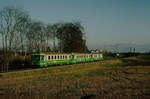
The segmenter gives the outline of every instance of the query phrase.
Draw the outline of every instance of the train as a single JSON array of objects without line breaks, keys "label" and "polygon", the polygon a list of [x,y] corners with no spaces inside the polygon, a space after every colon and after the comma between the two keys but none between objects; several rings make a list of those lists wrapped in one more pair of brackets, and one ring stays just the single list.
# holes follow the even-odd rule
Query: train
[{"label": "train", "polygon": [[56,65],[74,64],[79,63],[84,63],[88,62],[101,61],[103,60],[103,54],[98,52],[92,53],[94,52],[90,53],[64,53],[48,52],[33,52],[31,56],[32,64],[32,66],[42,67],[46,67]]}]

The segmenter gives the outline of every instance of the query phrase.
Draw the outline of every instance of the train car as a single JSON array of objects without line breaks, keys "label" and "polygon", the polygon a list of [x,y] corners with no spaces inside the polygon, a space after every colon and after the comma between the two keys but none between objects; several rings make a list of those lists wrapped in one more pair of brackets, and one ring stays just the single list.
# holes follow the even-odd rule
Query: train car
[{"label": "train car", "polygon": [[56,53],[40,52],[35,52],[31,54],[33,55],[31,57],[32,61],[32,64],[33,66],[44,67],[55,65],[71,64],[80,63],[90,62],[103,60],[103,57],[101,53],[68,53],[70,54],[64,53]]}]

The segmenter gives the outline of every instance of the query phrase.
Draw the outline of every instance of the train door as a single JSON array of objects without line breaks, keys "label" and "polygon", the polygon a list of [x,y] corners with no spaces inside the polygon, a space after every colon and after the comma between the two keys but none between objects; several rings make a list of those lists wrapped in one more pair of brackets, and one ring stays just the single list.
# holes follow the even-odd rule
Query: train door
[{"label": "train door", "polygon": [[40,66],[43,66],[45,62],[44,63],[45,59],[44,55],[40,55]]}]

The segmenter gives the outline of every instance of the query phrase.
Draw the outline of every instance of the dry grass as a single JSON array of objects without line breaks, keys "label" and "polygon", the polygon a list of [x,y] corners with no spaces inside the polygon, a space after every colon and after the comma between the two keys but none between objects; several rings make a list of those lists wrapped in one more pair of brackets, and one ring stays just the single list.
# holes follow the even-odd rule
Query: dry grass
[{"label": "dry grass", "polygon": [[117,98],[121,99],[136,98],[150,98],[150,64],[149,66],[138,64],[137,66],[137,62],[134,67],[131,63],[131,62],[128,64],[125,62],[133,60],[136,61],[142,61],[135,58],[130,58],[132,59],[119,60],[121,59],[102,61],[104,62],[98,62],[82,64],[78,64],[63,66],[49,68],[37,69],[28,71],[16,72],[1,74],[0,79],[0,98],[7,98],[11,99],[14,98],[18,99],[22,98],[37,99],[62,98],[68,99],[73,98],[77,99],[96,98]]}]

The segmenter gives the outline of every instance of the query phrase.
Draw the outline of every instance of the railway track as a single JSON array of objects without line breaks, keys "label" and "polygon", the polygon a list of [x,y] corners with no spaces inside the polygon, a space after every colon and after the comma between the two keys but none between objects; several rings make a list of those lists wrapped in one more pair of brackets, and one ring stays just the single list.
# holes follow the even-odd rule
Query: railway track
[{"label": "railway track", "polygon": [[55,68],[61,66],[70,66],[68,65],[72,66],[78,64],[85,64],[98,63],[100,61],[98,61],[94,62],[82,63],[71,64],[57,65],[46,67],[41,68],[39,67],[26,68],[18,69],[10,70],[7,72],[0,72],[0,75],[8,73],[14,73],[17,72],[15,73],[20,72],[26,72],[35,70],[39,71],[38,70],[46,69]]}]

